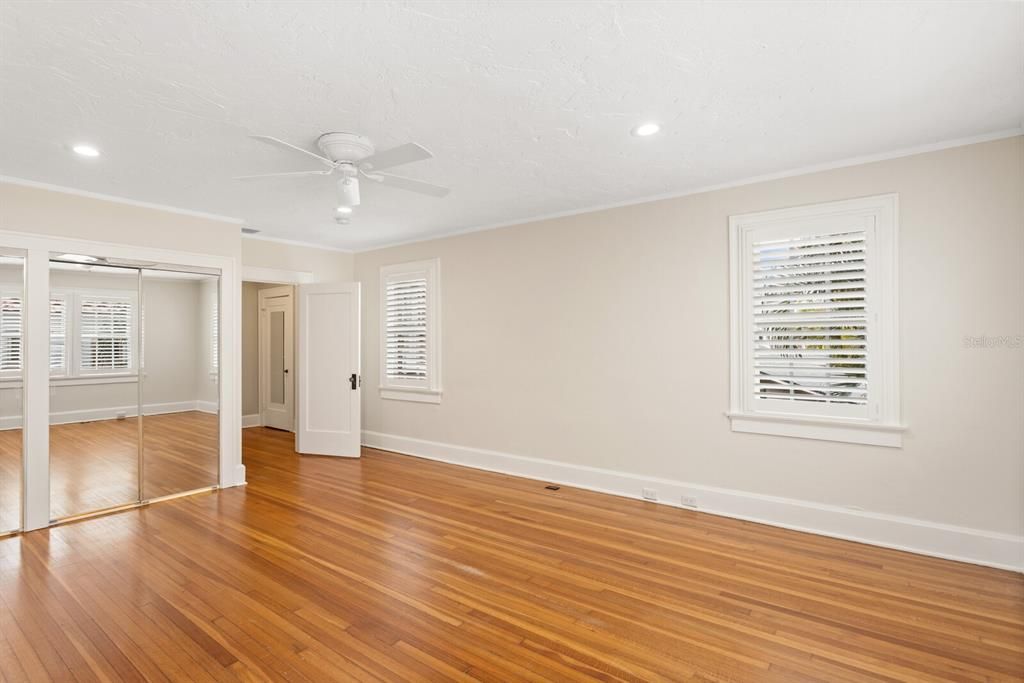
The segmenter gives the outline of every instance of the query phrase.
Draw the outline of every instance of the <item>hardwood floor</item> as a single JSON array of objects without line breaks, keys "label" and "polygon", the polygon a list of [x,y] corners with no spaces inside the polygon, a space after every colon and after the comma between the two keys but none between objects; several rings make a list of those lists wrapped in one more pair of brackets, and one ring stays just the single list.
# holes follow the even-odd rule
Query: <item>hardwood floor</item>
[{"label": "hardwood floor", "polygon": [[[56,425],[50,427],[51,477],[51,518],[57,519],[138,501],[138,424],[135,418]],[[144,498],[148,499],[217,484],[218,476],[218,419],[216,415],[196,411],[144,416]],[[20,468],[23,432],[19,429],[0,431],[0,531],[19,528]]]},{"label": "hardwood floor", "polygon": [[902,553],[573,489],[545,490],[542,483],[369,450],[358,460],[296,456],[288,433],[256,428],[244,431],[248,486],[181,499],[0,541],[0,671],[5,681],[78,680],[210,680],[367,681],[383,680],[884,681],[1007,681],[1024,676],[1024,576]]}]

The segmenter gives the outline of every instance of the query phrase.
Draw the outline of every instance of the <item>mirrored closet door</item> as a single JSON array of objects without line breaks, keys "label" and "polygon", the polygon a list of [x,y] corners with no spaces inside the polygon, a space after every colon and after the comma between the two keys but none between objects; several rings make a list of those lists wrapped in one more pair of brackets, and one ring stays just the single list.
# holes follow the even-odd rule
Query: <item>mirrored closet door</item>
[{"label": "mirrored closet door", "polygon": [[50,519],[59,521],[216,486],[218,482],[219,448],[219,275],[177,271],[172,265],[112,263],[100,257],[55,253],[50,261]]},{"label": "mirrored closet door", "polygon": [[50,489],[51,519],[58,520],[139,502],[139,314],[139,269],[103,265],[94,257],[64,255],[63,259],[50,261]]},{"label": "mirrored closet door", "polygon": [[23,455],[22,407],[23,387],[23,321],[24,255],[20,252],[0,249],[0,535],[20,530],[21,524]]},{"label": "mirrored closet door", "polygon": [[143,319],[142,395],[144,412],[142,498],[148,500],[214,486],[218,483],[219,435],[219,277],[194,273],[154,270],[142,270]]}]

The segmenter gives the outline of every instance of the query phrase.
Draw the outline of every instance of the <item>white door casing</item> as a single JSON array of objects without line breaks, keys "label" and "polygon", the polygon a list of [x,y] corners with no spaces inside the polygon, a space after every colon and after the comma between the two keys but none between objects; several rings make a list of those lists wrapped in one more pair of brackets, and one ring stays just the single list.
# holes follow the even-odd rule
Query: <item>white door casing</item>
[{"label": "white door casing", "polygon": [[297,394],[296,449],[299,453],[351,457],[359,457],[361,436],[360,323],[360,283],[323,283],[298,285]]},{"label": "white door casing", "polygon": [[291,286],[262,289],[258,292],[259,306],[259,406],[262,425],[294,432],[294,378],[295,374],[294,357],[294,294]]}]

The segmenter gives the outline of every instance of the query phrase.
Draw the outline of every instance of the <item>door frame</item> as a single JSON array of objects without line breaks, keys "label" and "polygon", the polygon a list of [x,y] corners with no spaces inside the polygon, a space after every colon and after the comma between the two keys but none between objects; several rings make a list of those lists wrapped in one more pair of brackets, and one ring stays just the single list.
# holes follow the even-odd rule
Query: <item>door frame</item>
[{"label": "door frame", "polygon": [[171,264],[189,268],[212,268],[220,271],[221,283],[219,290],[220,401],[219,424],[220,451],[219,460],[219,487],[227,487],[245,484],[245,468],[242,462],[241,439],[241,358],[239,354],[241,329],[241,279],[237,257],[219,256],[117,243],[0,230],[0,246],[25,250],[25,283],[23,401],[23,482],[22,499],[23,531],[29,531],[50,526],[49,419],[49,264],[51,252],[99,255],[110,258]]},{"label": "door frame", "polygon": [[[285,393],[287,399],[290,388],[291,398],[290,432],[295,432],[296,411],[295,406],[296,384],[295,339],[295,326],[296,314],[295,287],[290,285],[264,288],[258,291],[258,328],[257,332],[258,376],[258,410],[261,425],[266,426],[264,412],[269,402],[270,385],[269,378],[269,312],[266,308],[269,299],[287,298],[290,303],[290,325],[286,324],[285,353],[286,372],[289,376],[290,382],[286,382]],[[290,326],[291,335],[286,335]]]}]

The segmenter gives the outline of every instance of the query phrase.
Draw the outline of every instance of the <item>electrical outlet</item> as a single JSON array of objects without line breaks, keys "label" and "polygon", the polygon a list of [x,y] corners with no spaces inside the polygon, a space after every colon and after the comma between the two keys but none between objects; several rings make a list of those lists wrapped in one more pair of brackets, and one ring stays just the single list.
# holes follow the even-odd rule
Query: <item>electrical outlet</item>
[{"label": "electrical outlet", "polygon": [[657,501],[658,499],[657,491],[653,489],[643,488],[642,491],[642,495],[643,499],[653,501]]},{"label": "electrical outlet", "polygon": [[692,508],[697,508],[698,506],[696,498],[691,496],[680,496],[680,502],[682,506]]}]

